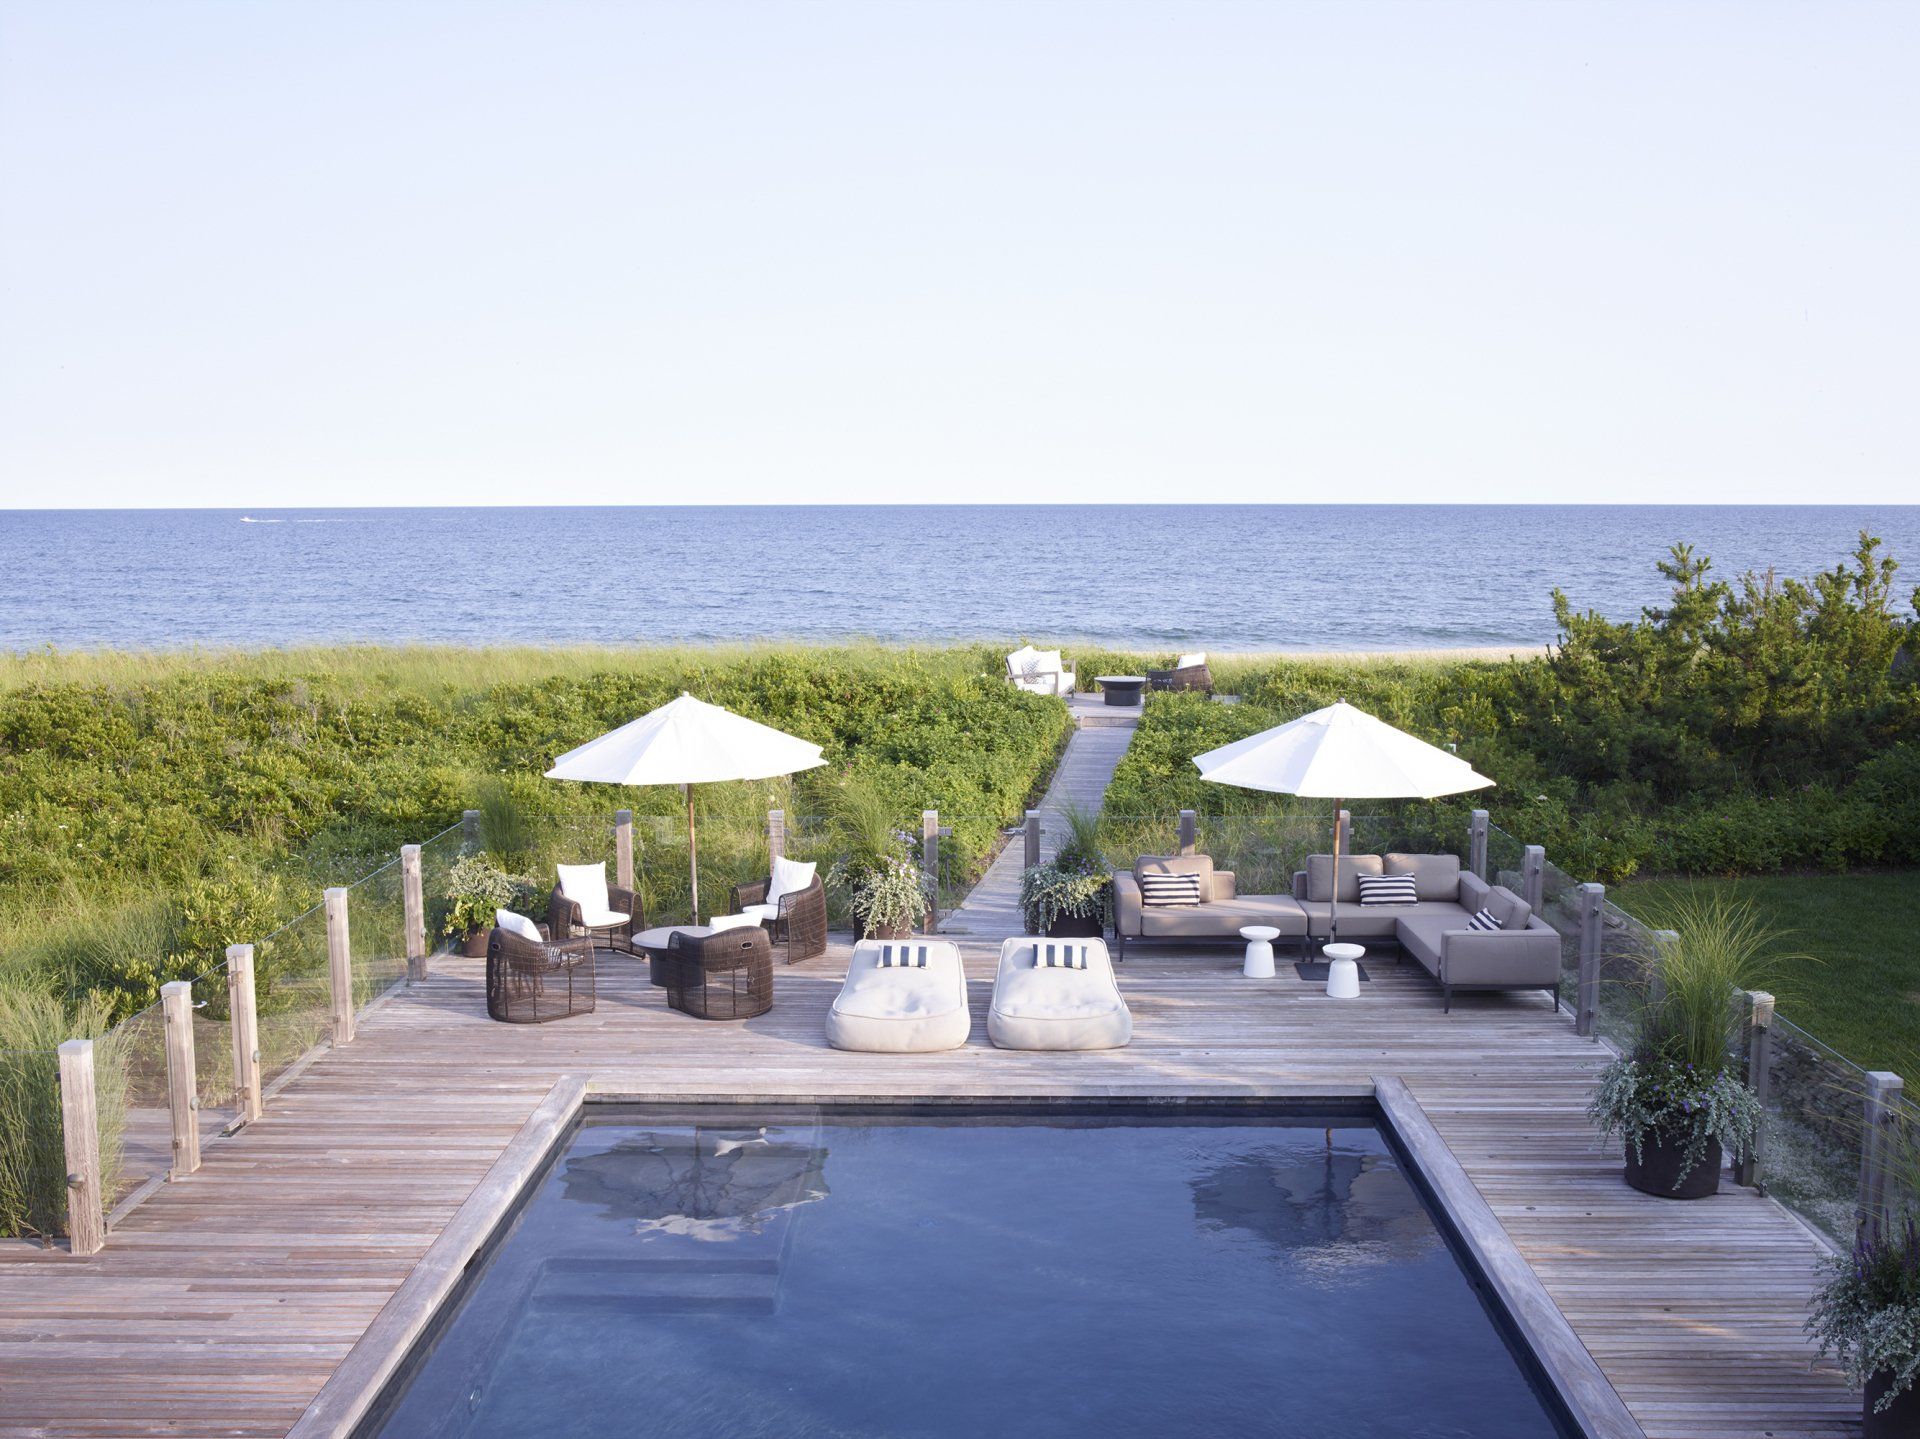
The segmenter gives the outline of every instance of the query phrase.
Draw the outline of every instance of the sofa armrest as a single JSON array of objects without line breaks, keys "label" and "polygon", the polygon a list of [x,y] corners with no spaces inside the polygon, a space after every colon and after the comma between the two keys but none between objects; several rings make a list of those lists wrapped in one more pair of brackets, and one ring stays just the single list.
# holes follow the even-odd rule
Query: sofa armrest
[{"label": "sofa armrest", "polygon": [[1291,894],[1297,900],[1304,900],[1307,896],[1307,876],[1305,871],[1294,871],[1291,882]]},{"label": "sofa armrest", "polygon": [[1062,671],[1056,677],[1055,693],[1060,696],[1075,693],[1077,685],[1077,673],[1072,671]]},{"label": "sofa armrest", "polygon": [[1142,931],[1142,899],[1137,879],[1132,872],[1116,872],[1113,877],[1114,903],[1116,934],[1139,936]]},{"label": "sofa armrest", "polygon": [[1549,928],[1506,931],[1448,930],[1442,936],[1439,978],[1443,984],[1475,984],[1549,987],[1558,983],[1561,965],[1561,946],[1558,934]]},{"label": "sofa armrest", "polygon": [[1460,875],[1457,902],[1469,914],[1475,913],[1485,906],[1492,887],[1487,881],[1469,871],[1463,870]]},{"label": "sofa armrest", "polygon": [[1213,876],[1210,900],[1215,901],[1231,900],[1237,898],[1237,877],[1235,872],[1215,869]]}]

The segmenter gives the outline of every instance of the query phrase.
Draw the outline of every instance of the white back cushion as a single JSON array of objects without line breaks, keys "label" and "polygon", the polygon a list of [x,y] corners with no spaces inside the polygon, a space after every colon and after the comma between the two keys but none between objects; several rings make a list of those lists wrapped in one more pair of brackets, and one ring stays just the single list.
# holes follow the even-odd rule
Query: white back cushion
[{"label": "white back cushion", "polygon": [[531,919],[509,910],[499,909],[496,913],[496,927],[536,943],[542,942],[542,937],[536,923]]},{"label": "white back cushion", "polygon": [[581,906],[589,914],[607,913],[610,909],[604,861],[594,865],[558,865],[557,870],[561,891],[566,898]]},{"label": "white back cushion", "polygon": [[1201,652],[1180,655],[1176,662],[1175,668],[1184,669],[1203,666],[1206,662],[1206,652]]},{"label": "white back cushion", "polygon": [[1030,646],[1025,646],[1008,654],[1008,665],[1010,674],[1021,677],[1032,677],[1038,673],[1038,653]]},{"label": "white back cushion", "polygon": [[803,892],[813,883],[817,867],[815,863],[800,863],[781,857],[774,860],[771,867],[770,882],[766,903],[777,904],[783,896]]},{"label": "white back cushion", "polygon": [[1040,672],[1046,674],[1060,674],[1064,670],[1062,652],[1058,650],[1037,652],[1037,665]]}]

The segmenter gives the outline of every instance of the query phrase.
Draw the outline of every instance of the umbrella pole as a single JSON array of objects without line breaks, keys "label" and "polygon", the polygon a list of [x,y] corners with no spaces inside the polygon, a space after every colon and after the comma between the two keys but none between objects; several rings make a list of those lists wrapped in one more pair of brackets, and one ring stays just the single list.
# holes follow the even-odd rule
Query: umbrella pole
[{"label": "umbrella pole", "polygon": [[1337,928],[1338,920],[1338,898],[1341,852],[1341,799],[1335,798],[1334,806],[1332,886],[1330,893],[1330,944],[1338,942]]},{"label": "umbrella pole", "polygon": [[693,796],[694,786],[690,783],[684,786],[689,834],[689,847],[691,923],[698,926],[700,910],[698,896],[697,857],[697,834]]}]

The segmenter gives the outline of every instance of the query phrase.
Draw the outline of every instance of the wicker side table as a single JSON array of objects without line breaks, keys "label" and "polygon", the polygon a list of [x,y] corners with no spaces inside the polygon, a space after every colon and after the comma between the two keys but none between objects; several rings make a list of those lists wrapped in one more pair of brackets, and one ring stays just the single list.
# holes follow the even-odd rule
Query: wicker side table
[{"label": "wicker side table", "polygon": [[669,1007],[697,1018],[713,1020],[746,1019],[766,1013],[773,1005],[773,970],[771,945],[765,929],[756,926],[729,929],[702,935],[677,932],[670,937],[667,955],[654,966],[661,971]]},{"label": "wicker side table", "polygon": [[489,1018],[506,1023],[541,1023],[594,1011],[596,977],[592,939],[577,939],[541,944],[496,927],[488,938],[486,980]]}]

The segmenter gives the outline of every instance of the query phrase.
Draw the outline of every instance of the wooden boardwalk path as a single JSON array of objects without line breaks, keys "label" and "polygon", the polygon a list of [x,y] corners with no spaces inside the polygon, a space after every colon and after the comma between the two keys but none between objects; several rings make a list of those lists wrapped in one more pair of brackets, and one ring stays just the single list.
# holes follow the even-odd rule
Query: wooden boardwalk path
[{"label": "wooden boardwalk path", "polygon": [[962,1050],[923,1056],[854,1055],[826,1048],[821,1025],[847,960],[847,944],[777,974],[775,1010],[745,1024],[706,1024],[669,1012],[637,962],[603,955],[599,1008],[592,1015],[534,1029],[487,1022],[477,961],[440,957],[427,980],[364,1015],[355,1042],[316,1061],[252,1127],[208,1145],[202,1172],[159,1190],[115,1228],[106,1251],[85,1260],[20,1244],[0,1247],[0,1436],[283,1435],[559,1076],[596,1075],[634,1092],[884,1095],[1234,1094],[1260,1084],[1358,1085],[1381,1073],[1401,1076],[1649,1435],[1683,1439],[1799,1439],[1856,1434],[1858,1403],[1829,1369],[1813,1368],[1799,1326],[1821,1248],[1784,1209],[1739,1187],[1695,1205],[1650,1199],[1622,1185],[1618,1153],[1597,1149],[1581,1110],[1604,1054],[1537,996],[1465,996],[1443,1017],[1437,992],[1415,966],[1378,961],[1359,1001],[1333,1002],[1283,964],[1276,980],[1244,980],[1233,950],[1136,947],[1120,974],[1137,1033],[1123,1052],[1045,1055],[996,1051],[985,1042],[984,1021],[999,933],[955,935],[968,961],[975,1035]]}]

